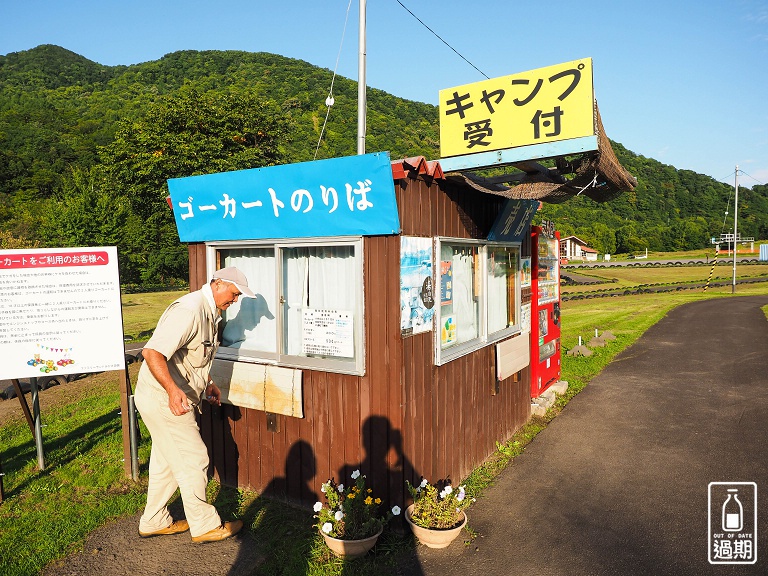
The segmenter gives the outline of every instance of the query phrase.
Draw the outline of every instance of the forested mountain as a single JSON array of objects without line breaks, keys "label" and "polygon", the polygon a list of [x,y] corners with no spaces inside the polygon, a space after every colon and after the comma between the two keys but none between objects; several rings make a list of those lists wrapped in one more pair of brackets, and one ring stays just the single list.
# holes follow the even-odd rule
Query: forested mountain
[{"label": "forested mountain", "polygon": [[[46,45],[0,57],[0,246],[115,244],[120,248],[122,280],[141,284],[166,283],[186,279],[186,250],[178,244],[170,212],[164,204],[166,178],[202,173],[350,155],[356,151],[357,89],[354,81],[338,76],[333,85],[334,104],[319,149],[318,141],[327,113],[325,101],[331,85],[332,71],[274,54],[231,51],[180,51],[151,62],[128,66],[103,66],[57,46]],[[640,182],[634,191],[604,205],[581,196],[561,205],[546,205],[540,216],[554,219],[562,234],[576,234],[601,251],[615,252],[703,247],[723,230],[723,216],[734,189],[707,176],[669,166],[633,153],[614,143],[618,159]],[[389,150],[393,159],[421,155],[433,160],[439,157],[438,109],[434,106],[402,99],[375,89],[369,89],[366,149],[370,151]],[[739,231],[745,236],[768,237],[768,186],[757,186],[740,194]]]}]

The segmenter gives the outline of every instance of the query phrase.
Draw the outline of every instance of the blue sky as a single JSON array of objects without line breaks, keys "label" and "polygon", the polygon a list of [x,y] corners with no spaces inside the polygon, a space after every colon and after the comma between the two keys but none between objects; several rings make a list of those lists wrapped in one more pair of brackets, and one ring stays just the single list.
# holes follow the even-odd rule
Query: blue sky
[{"label": "blue sky", "polygon": [[[587,4],[564,0],[541,2],[521,0],[456,1],[400,0],[408,8],[490,79],[586,57],[593,58],[595,93],[608,136],[638,154],[733,184],[736,164],[743,173],[739,175],[740,187],[768,181],[768,0],[648,0],[629,2],[598,0]],[[335,69],[349,0],[295,0],[291,2],[222,0],[204,2],[199,0],[120,1],[0,0],[0,55],[30,49],[41,44],[56,44],[105,65],[132,64],[154,60],[177,50],[237,50],[270,52],[304,60],[322,68]],[[439,89],[480,81],[485,78],[419,23],[394,0],[367,0],[367,84],[403,98],[437,104]],[[357,79],[358,0],[352,1],[337,73]],[[327,93],[316,95],[323,103]]]}]

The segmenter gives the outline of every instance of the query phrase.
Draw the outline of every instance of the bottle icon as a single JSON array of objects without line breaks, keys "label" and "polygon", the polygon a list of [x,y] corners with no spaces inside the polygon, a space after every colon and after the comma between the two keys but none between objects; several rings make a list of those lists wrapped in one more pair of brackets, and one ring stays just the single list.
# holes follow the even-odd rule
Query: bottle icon
[{"label": "bottle icon", "polygon": [[743,529],[743,508],[741,503],[738,498],[738,489],[727,489],[728,496],[723,505],[722,510],[722,531],[737,532]]}]

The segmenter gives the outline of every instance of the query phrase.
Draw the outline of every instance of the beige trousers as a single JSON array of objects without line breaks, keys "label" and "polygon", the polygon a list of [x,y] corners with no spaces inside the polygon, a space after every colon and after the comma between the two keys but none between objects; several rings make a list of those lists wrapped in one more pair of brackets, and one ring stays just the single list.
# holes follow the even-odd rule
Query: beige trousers
[{"label": "beige trousers", "polygon": [[157,391],[147,384],[139,381],[135,395],[135,404],[150,433],[152,441],[149,469],[149,480],[146,507],[139,524],[139,532],[152,532],[168,527],[173,521],[166,505],[178,487],[180,492],[186,517],[190,527],[191,536],[199,536],[220,526],[222,522],[216,509],[206,500],[207,472],[209,461],[207,449],[201,438],[194,410],[181,416],[173,415],[168,406],[168,394],[164,391]]}]

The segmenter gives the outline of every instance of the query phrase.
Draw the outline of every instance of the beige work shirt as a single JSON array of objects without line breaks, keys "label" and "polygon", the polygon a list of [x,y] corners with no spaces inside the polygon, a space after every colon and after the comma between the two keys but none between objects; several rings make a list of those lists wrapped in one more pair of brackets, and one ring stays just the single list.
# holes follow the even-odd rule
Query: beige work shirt
[{"label": "beige work shirt", "polygon": [[[145,346],[163,354],[168,361],[169,372],[174,381],[193,403],[199,402],[209,382],[209,374],[212,362],[218,347],[217,326],[221,318],[214,300],[210,284],[206,284],[199,290],[183,296],[171,304],[162,315],[152,336]],[[164,390],[160,383],[152,375],[145,361],[139,371],[138,384],[146,383],[155,389]]]}]

